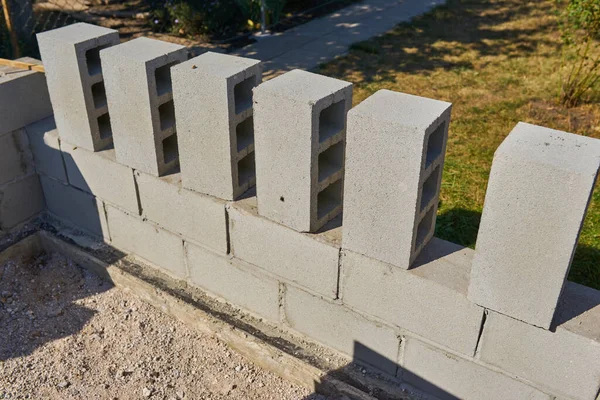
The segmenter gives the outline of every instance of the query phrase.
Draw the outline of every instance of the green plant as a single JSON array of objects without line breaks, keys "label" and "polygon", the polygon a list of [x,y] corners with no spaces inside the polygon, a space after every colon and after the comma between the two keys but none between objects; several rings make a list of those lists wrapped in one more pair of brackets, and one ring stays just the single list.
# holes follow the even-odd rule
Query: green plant
[{"label": "green plant", "polygon": [[600,0],[568,0],[568,4],[564,5],[564,0],[557,0],[559,11],[559,24],[561,32],[562,45],[560,102],[567,107],[576,106],[586,92],[593,88],[600,78],[600,46],[598,40],[600,36]]}]

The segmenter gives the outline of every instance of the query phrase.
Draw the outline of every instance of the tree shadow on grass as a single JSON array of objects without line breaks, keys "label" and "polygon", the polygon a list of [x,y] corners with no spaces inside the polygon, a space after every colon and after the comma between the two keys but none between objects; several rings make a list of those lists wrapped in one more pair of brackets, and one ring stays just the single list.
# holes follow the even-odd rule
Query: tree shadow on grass
[{"label": "tree shadow on grass", "polygon": [[471,61],[459,60],[467,52],[475,52],[479,58],[489,56],[521,57],[525,54],[535,52],[541,44],[555,46],[554,41],[539,37],[548,37],[557,25],[552,19],[541,19],[539,23],[532,27],[510,24],[516,20],[535,13],[543,8],[553,7],[550,3],[523,2],[515,0],[493,1],[469,0],[448,0],[446,4],[437,7],[427,13],[399,25],[394,29],[381,37],[351,45],[352,52],[345,58],[326,67],[323,72],[329,75],[346,76],[353,71],[360,72],[366,82],[393,80],[396,72],[415,73],[431,72],[436,69],[473,69]]}]

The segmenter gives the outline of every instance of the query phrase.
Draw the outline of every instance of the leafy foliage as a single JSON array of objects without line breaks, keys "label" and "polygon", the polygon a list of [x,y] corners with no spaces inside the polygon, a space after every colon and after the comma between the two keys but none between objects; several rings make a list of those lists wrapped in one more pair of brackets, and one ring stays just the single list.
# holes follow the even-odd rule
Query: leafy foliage
[{"label": "leafy foliage", "polygon": [[562,54],[562,77],[560,99],[562,104],[569,107],[576,106],[581,100],[582,96],[596,85],[600,78],[600,19],[600,0],[568,0],[568,4],[564,5],[564,0],[557,0],[560,11],[559,22],[563,47]]}]

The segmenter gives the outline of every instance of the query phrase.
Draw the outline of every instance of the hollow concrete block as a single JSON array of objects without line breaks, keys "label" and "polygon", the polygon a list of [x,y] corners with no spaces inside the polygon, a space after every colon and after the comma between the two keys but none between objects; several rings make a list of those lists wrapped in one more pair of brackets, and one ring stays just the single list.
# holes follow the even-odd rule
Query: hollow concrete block
[{"label": "hollow concrete block", "polygon": [[91,152],[87,150],[62,141],[61,146],[69,183],[76,188],[83,190],[105,201],[116,205],[139,216],[139,209],[134,178],[132,169],[116,162],[114,149],[106,149],[96,152]]},{"label": "hollow concrete block", "polygon": [[182,46],[146,38],[138,38],[114,47],[102,50],[100,54],[105,78],[106,93],[110,110],[110,124],[112,128],[117,161],[128,166],[156,176],[162,175],[178,165],[178,150],[170,67],[187,59],[187,50]]},{"label": "hollow concrete block", "polygon": [[187,264],[189,271],[189,279],[192,285],[202,288],[234,305],[239,306],[272,322],[279,323],[279,282],[259,273],[256,269],[240,260],[216,253],[202,247],[186,242],[185,249]]},{"label": "hollow concrete block", "polygon": [[342,205],[344,174],[344,151],[346,131],[346,113],[350,109],[352,100],[352,84],[339,80],[299,70],[294,70],[257,86],[254,92],[254,117],[258,210],[261,215],[301,232],[314,232],[341,213]]},{"label": "hollow concrete block", "polygon": [[107,217],[111,240],[111,244],[117,248],[130,252],[134,255],[153,264],[168,274],[178,279],[186,278],[186,272],[183,248],[183,242],[180,237],[134,215],[129,214],[110,205],[106,205]]},{"label": "hollow concrete block", "polygon": [[118,31],[85,23],[77,23],[60,28],[40,33],[37,36],[41,57],[43,62],[55,119],[60,137],[71,143],[91,151],[96,151],[104,148],[112,143],[112,137],[102,69],[99,54],[101,50],[119,43]]},{"label": "hollow concrete block", "polygon": [[285,312],[285,321],[291,328],[343,353],[352,357],[353,361],[367,363],[391,375],[395,375],[397,366],[397,359],[400,343],[398,335],[392,328],[370,320],[338,303],[315,296],[290,285],[286,285],[284,306]]},{"label": "hollow concrete block", "polygon": [[407,270],[433,236],[435,225],[451,108],[451,103],[385,90],[381,90],[348,112],[348,127],[346,151],[346,177],[344,193],[344,223],[342,247],[402,268]]},{"label": "hollow concrete block", "polygon": [[440,400],[453,400],[457,399],[472,400],[486,399],[493,400],[516,399],[541,400],[553,400],[554,398],[533,387],[514,379],[509,376],[467,359],[450,354],[412,338],[407,338],[404,348],[403,359],[400,376],[403,380],[416,386],[426,391]]},{"label": "hollow concrete block", "polygon": [[317,235],[311,235],[298,232],[258,215],[255,207],[250,207],[242,202],[227,204],[229,220],[229,234],[232,254],[237,258],[257,266],[288,281],[293,282],[310,290],[330,298],[335,298],[337,294],[337,287],[339,252],[339,247]]},{"label": "hollow concrete block", "polygon": [[65,220],[74,225],[78,228],[105,239],[109,237],[106,218],[103,203],[99,201],[93,196],[89,194],[64,183],[42,175],[41,174],[40,179],[48,211],[49,211],[60,219]]},{"label": "hollow concrete block", "polygon": [[561,291],[567,276],[600,166],[600,140],[558,131],[523,123],[519,123],[499,147],[494,156],[474,256],[469,298],[479,305],[546,329],[550,327]]},{"label": "hollow concrete block", "polygon": [[[23,70],[7,66],[0,66],[0,114],[2,117],[2,124],[0,124],[0,135],[19,129],[34,122],[52,115],[52,107],[49,96],[46,77],[45,73]],[[39,65],[39,61],[31,58],[21,58],[16,61],[31,62]]]},{"label": "hollow concrete block", "polygon": [[[379,318],[416,335],[467,356],[474,356],[483,317],[483,309],[467,299],[468,276],[472,252],[435,238],[425,251],[430,257],[419,261],[421,265],[408,271],[347,250],[342,251],[340,280],[341,298],[344,304],[363,313]],[[462,257],[457,261],[456,256],[462,253]]]},{"label": "hollow concrete block", "polygon": [[16,179],[34,171],[33,157],[31,153],[28,137],[23,129],[19,129],[0,136],[0,185]]},{"label": "hollow concrete block", "polygon": [[42,192],[39,179],[37,174],[32,173],[0,186],[0,230],[5,231],[30,218],[43,211],[44,207],[44,196]]},{"label": "hollow concrete block", "polygon": [[67,184],[67,177],[63,159],[63,155],[60,146],[60,140],[53,117],[48,117],[25,127],[34,161],[35,169],[39,173],[61,181]]},{"label": "hollow concrete block", "polygon": [[228,249],[227,226],[225,207],[225,201],[216,198],[191,191],[181,187],[181,174],[172,174],[160,178],[136,171],[135,178],[138,187],[142,216],[171,231],[182,235],[188,239],[222,253],[226,254]]},{"label": "hollow concrete block", "polygon": [[547,389],[558,398],[565,398],[581,400],[595,400],[600,390],[600,291],[570,282],[567,282],[557,310],[558,324],[554,332],[542,329],[495,312],[489,312],[482,334],[479,355],[480,360]]},{"label": "hollow concrete block", "polygon": [[262,81],[262,64],[256,60],[209,52],[172,67],[172,71],[175,111],[177,126],[182,183],[185,188],[227,200],[237,198],[255,184],[254,146],[254,132],[252,98],[252,89]]}]

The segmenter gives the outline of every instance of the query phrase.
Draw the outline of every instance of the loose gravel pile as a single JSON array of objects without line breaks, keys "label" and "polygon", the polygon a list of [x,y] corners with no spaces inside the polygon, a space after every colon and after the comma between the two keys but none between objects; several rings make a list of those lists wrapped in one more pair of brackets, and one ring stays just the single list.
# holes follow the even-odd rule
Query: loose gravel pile
[{"label": "loose gravel pile", "polygon": [[14,260],[0,265],[0,399],[279,399],[327,400],[303,388],[291,384],[247,361],[218,340],[193,330],[125,292],[105,282],[57,253],[30,260]]}]

